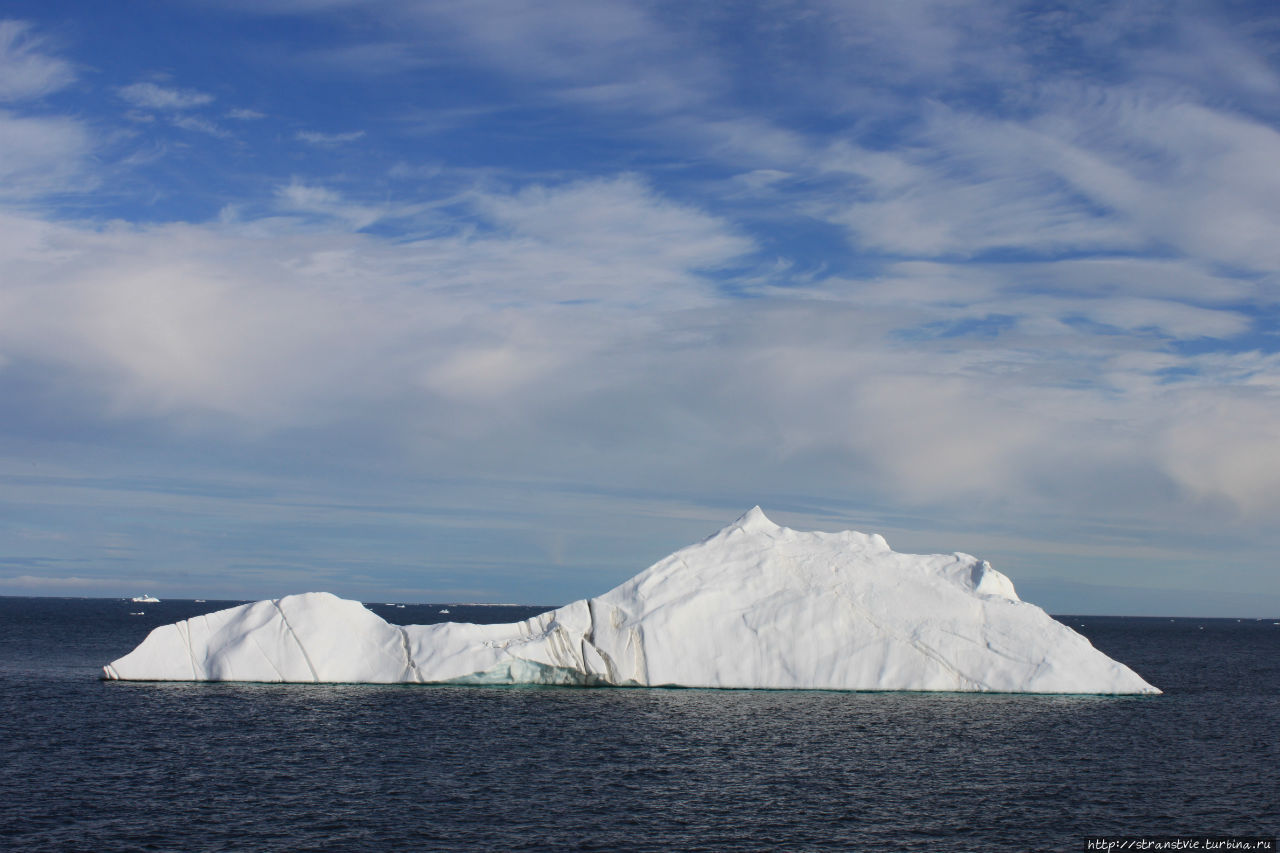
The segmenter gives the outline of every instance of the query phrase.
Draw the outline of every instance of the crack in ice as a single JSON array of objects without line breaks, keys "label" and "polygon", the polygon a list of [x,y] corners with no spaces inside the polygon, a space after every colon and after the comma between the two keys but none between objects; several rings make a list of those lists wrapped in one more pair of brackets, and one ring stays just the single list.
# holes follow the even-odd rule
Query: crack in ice
[{"label": "crack in ice", "polygon": [[312,676],[312,680],[318,683],[320,680],[316,670],[305,648],[296,633],[280,605],[280,599],[271,601],[289,633],[297,645],[308,668]]}]

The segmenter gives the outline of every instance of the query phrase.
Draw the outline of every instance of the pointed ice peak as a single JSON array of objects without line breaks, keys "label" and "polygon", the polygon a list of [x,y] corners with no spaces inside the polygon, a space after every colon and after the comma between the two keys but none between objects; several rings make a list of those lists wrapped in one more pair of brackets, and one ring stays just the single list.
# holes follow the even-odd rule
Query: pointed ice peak
[{"label": "pointed ice peak", "polygon": [[758,532],[767,532],[777,530],[778,526],[767,517],[761,508],[757,505],[742,515],[731,525],[749,533]]}]

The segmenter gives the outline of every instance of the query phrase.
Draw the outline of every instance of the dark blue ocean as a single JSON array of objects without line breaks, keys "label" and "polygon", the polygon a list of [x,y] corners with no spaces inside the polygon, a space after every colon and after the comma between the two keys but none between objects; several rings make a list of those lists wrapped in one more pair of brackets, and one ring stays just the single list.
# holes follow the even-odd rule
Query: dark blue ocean
[{"label": "dark blue ocean", "polygon": [[[1166,691],[1159,697],[1118,697],[686,690],[124,683],[99,681],[100,666],[130,651],[151,628],[235,602],[136,604],[117,600],[0,598],[0,849],[44,851],[651,850],[1078,851],[1088,835],[1190,834],[1275,836],[1280,829],[1280,626],[1277,621],[1061,617],[1102,649]],[[515,621],[543,608],[428,606],[372,606],[391,622]]]}]

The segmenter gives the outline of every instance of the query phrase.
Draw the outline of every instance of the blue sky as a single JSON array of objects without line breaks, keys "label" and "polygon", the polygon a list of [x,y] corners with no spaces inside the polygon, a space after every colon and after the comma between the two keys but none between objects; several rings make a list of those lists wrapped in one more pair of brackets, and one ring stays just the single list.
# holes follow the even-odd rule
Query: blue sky
[{"label": "blue sky", "polygon": [[9,0],[0,23],[0,594],[259,598],[319,588],[369,600],[562,602],[603,591],[759,503],[781,524],[882,533],[897,550],[977,553],[1011,576],[1025,597],[1058,612],[1273,616],[1280,612],[1280,325],[1280,14],[1264,3],[759,2],[709,3],[261,0],[110,4]]}]

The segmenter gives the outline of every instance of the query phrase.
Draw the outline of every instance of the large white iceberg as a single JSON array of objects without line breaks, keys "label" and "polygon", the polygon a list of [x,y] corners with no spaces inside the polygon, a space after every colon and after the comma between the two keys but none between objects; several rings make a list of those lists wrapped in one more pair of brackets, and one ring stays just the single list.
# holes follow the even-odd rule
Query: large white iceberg
[{"label": "large white iceberg", "polygon": [[919,556],[895,553],[879,535],[796,531],[775,524],[757,507],[705,541],[678,551],[606,594],[570,604],[513,625],[446,624],[394,627],[356,602],[317,592],[243,605],[155,629],[134,651],[103,668],[107,679],[200,681],[527,684],[1120,694],[1160,692],[1128,668],[1094,649],[1088,640],[1017,597],[1011,582],[986,562],[965,554]]}]

